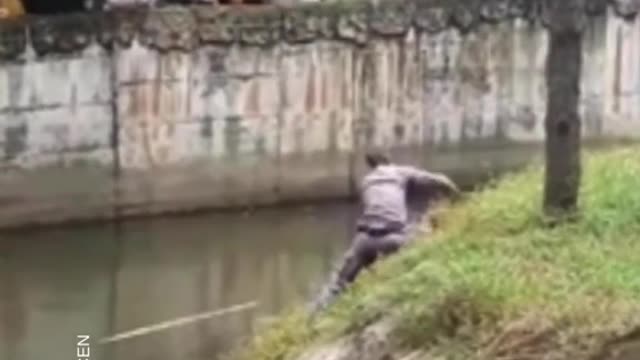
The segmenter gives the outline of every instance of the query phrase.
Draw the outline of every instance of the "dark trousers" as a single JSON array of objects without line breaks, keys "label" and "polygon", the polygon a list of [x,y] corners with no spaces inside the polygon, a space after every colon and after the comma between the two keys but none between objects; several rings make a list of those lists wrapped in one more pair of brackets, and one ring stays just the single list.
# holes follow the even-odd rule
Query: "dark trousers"
[{"label": "dark trousers", "polygon": [[360,226],[352,242],[351,247],[346,254],[338,271],[334,276],[329,285],[324,291],[314,305],[314,312],[322,309],[329,305],[346,287],[354,281],[362,270],[368,268],[380,258],[391,254],[397,251],[406,242],[407,236],[406,229],[402,226],[391,226],[380,229],[371,229],[364,226]]}]

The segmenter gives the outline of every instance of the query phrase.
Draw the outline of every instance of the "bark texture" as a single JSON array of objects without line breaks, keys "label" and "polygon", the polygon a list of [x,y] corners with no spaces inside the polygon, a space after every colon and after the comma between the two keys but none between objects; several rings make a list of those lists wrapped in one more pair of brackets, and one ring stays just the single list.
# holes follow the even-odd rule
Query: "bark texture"
[{"label": "bark texture", "polygon": [[578,205],[578,198],[581,176],[581,121],[578,109],[580,94],[580,80],[582,64],[582,34],[584,10],[582,0],[549,0],[547,4],[550,35],[546,74],[548,94],[547,109],[545,121],[546,139],[546,161],[544,203],[545,214],[554,217],[570,215],[576,212]]}]

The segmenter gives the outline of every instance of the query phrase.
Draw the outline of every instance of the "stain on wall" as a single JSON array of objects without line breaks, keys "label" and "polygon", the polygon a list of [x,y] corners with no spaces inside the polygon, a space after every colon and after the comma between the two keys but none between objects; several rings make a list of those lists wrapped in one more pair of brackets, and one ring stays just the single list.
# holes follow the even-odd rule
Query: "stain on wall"
[{"label": "stain on wall", "polygon": [[27,147],[27,135],[28,129],[26,123],[21,124],[16,126],[9,126],[5,127],[4,132],[4,148],[5,160],[9,161],[14,160],[17,156],[26,151]]}]

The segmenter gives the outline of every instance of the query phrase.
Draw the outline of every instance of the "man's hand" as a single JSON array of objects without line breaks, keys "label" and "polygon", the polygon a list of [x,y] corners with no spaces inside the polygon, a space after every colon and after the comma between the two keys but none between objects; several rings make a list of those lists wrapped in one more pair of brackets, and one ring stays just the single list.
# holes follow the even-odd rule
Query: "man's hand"
[{"label": "man's hand", "polygon": [[448,194],[451,198],[456,199],[457,199],[461,196],[461,192],[457,185],[453,182],[450,178],[443,174],[436,174],[437,181],[448,190],[449,194]]}]

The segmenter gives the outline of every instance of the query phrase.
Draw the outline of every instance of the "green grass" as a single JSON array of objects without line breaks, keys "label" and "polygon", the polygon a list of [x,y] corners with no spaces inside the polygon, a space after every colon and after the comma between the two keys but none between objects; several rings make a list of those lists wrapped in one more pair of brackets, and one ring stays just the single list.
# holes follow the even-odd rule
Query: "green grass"
[{"label": "green grass", "polygon": [[392,317],[400,321],[391,336],[399,349],[420,349],[452,359],[496,358],[517,352],[566,354],[570,358],[592,351],[605,340],[640,326],[640,155],[640,147],[627,148],[584,154],[579,217],[576,221],[553,227],[547,226],[541,215],[543,172],[539,164],[501,178],[441,215],[439,230],[427,241],[420,241],[366,273],[356,284],[327,314],[311,326],[299,311],[294,311],[259,332],[235,358],[250,360],[284,360],[313,344],[325,342],[359,330],[381,318]]}]

